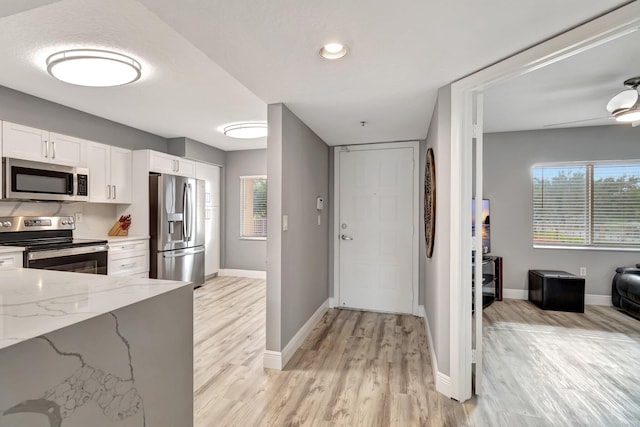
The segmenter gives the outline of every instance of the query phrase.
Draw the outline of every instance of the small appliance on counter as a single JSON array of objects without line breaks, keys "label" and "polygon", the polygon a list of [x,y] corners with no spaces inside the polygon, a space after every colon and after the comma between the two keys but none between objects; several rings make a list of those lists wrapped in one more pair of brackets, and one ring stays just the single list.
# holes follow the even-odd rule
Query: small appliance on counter
[{"label": "small appliance on counter", "polygon": [[152,173],[149,177],[150,217],[150,278],[176,280],[192,282],[194,288],[204,284],[204,272],[205,252],[204,196],[205,182],[197,179],[171,175]]},{"label": "small appliance on counter", "polygon": [[22,217],[0,217],[0,246],[25,247],[23,258],[23,267],[52,270],[107,275],[108,245],[106,240],[80,239],[72,238],[75,227],[74,217],[70,216],[48,217]]}]

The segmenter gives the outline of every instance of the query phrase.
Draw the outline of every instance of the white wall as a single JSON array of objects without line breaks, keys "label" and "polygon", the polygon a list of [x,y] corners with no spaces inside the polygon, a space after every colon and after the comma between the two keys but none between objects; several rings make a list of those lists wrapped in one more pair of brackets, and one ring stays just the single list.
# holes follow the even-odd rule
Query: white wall
[{"label": "white wall", "polygon": [[[450,144],[451,136],[451,86],[439,89],[438,97],[431,120],[426,141],[426,148],[433,148],[434,154],[436,177],[436,214],[434,246],[432,258],[427,258],[424,254],[424,246],[422,246],[421,255],[424,261],[423,270],[423,284],[424,305],[432,336],[438,371],[446,375],[450,375],[450,243],[450,206],[451,200],[449,194],[451,170],[450,166],[451,160]],[[421,159],[422,172],[424,171],[425,159]],[[424,177],[422,177],[422,193],[424,196]],[[423,234],[425,225],[421,226]]]},{"label": "white wall", "polygon": [[606,160],[640,159],[640,128],[618,125],[594,127],[486,134],[484,138],[484,185],[485,197],[491,200],[491,254],[502,256],[504,261],[504,289],[527,290],[528,269],[544,269],[563,270],[578,275],[580,267],[587,267],[586,294],[610,295],[611,280],[616,267],[634,265],[640,261],[640,253],[634,252],[591,250],[534,249],[532,241],[532,197],[531,168],[535,163],[561,161]]}]

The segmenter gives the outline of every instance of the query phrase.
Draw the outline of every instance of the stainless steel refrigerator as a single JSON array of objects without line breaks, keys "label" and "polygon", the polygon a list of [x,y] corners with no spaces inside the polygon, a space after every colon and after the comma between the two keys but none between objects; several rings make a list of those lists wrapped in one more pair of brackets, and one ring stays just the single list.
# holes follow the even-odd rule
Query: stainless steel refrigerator
[{"label": "stainless steel refrigerator", "polygon": [[205,185],[204,180],[164,174],[150,174],[149,179],[151,255],[150,260],[150,277],[160,279],[188,281],[193,283],[194,288],[204,284],[205,241],[204,210],[204,195]]}]

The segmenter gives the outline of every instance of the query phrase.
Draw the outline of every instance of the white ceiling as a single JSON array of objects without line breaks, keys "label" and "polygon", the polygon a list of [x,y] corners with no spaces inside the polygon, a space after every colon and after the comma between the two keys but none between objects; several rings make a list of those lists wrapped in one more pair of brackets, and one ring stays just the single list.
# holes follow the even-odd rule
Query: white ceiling
[{"label": "white ceiling", "polygon": [[513,79],[487,90],[485,94],[485,117],[484,124],[485,132],[501,132],[551,128],[611,125],[630,126],[630,124],[619,123],[610,118],[605,106],[612,97],[626,88],[622,83],[629,78],[640,75],[640,31],[635,31],[629,35],[616,39],[535,71]]},{"label": "white ceiling", "polygon": [[[494,0],[490,1],[456,0],[441,2],[422,0],[323,0],[181,0],[65,0],[54,2],[42,0],[10,1],[0,3],[0,53],[3,59],[0,69],[0,84],[166,137],[186,136],[226,150],[265,147],[266,139],[247,142],[227,139],[215,129],[229,121],[266,120],[266,103],[283,102],[330,145],[425,138],[437,88],[595,16],[626,1],[605,0],[585,2],[581,0]],[[137,57],[143,65],[144,79],[129,86],[105,89],[75,87],[50,79],[43,67],[46,56],[59,49],[75,47],[109,48]],[[333,40],[343,40],[352,48],[349,56],[338,62],[323,61],[317,53],[321,44]]]}]

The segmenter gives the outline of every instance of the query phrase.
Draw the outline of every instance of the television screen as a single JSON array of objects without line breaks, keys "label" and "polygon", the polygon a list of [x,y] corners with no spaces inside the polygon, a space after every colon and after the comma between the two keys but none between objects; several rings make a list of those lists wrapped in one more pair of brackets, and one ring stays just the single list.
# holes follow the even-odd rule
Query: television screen
[{"label": "television screen", "polygon": [[[481,220],[482,234],[482,238],[483,254],[487,254],[491,251],[490,238],[490,203],[488,199],[482,199],[482,216]],[[475,204],[475,198],[472,201],[472,235],[475,236],[475,211],[476,213]]]}]

